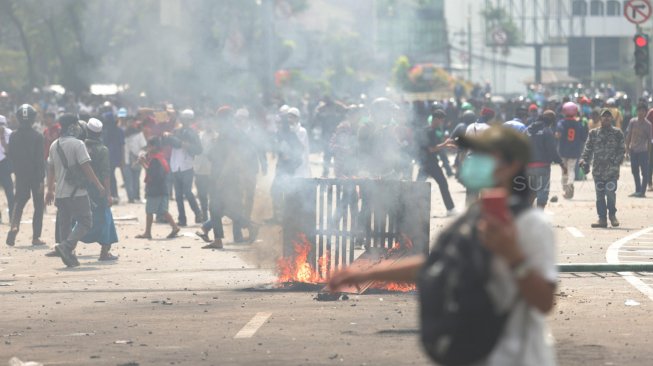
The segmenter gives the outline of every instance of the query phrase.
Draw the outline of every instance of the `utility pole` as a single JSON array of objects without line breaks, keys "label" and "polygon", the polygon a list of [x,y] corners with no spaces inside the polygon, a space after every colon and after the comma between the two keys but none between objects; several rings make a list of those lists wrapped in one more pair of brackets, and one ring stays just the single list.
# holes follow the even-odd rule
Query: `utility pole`
[{"label": "utility pole", "polygon": [[471,16],[468,14],[471,14],[471,5],[468,5],[467,28],[467,50],[468,58],[467,56],[468,62],[468,81],[472,82],[472,29]]},{"label": "utility pole", "polygon": [[261,9],[265,33],[265,64],[263,82],[263,90],[264,100],[266,104],[271,103],[272,95],[274,87],[274,83],[275,61],[273,45],[274,25],[274,0],[262,0]]}]

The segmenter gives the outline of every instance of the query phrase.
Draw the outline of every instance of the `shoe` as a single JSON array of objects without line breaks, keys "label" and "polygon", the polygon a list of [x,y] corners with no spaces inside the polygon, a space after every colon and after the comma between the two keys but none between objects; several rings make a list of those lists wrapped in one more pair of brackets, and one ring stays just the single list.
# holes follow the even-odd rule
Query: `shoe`
[{"label": "shoe", "polygon": [[205,233],[201,231],[197,231],[194,233],[204,241],[208,243],[212,242],[211,241],[209,237],[208,233]]},{"label": "shoe", "polygon": [[7,235],[6,244],[9,246],[14,246],[15,244],[15,240],[18,233],[18,230],[10,230]]},{"label": "shoe", "polygon": [[591,227],[594,228],[607,228],[607,221],[605,218],[601,218],[603,219],[599,219],[596,223],[591,224]]},{"label": "shoe", "polygon": [[176,224],[180,227],[186,227],[187,225],[187,223],[185,222],[179,222]]},{"label": "shoe", "polygon": [[558,202],[558,198],[557,196],[553,196],[552,198],[551,196],[550,202],[554,203]]},{"label": "shoe", "polygon": [[221,243],[211,243],[213,244],[209,244],[202,247],[202,249],[223,249],[223,244]]},{"label": "shoe", "polygon": [[619,227],[620,223],[616,217],[616,216],[612,215],[614,216],[610,216],[609,219],[612,226],[613,227]]},{"label": "shoe", "polygon": [[46,257],[60,257],[60,256],[56,250],[53,250],[45,254]]},{"label": "shoe", "polygon": [[638,197],[639,193],[640,192],[635,192],[631,194],[627,197]]},{"label": "shoe", "polygon": [[32,245],[35,246],[41,246],[46,245],[46,242],[40,239],[41,238],[37,238],[32,240]]},{"label": "shoe", "polygon": [[179,232],[180,232],[180,228],[178,226],[177,228],[172,230],[167,236],[166,238],[168,239],[172,239],[177,237]]},{"label": "shoe", "polygon": [[97,259],[100,261],[115,261],[119,259],[119,257],[111,254],[112,253],[108,253],[104,254],[101,254],[99,258]]},{"label": "shoe", "polygon": [[55,250],[59,255],[66,266],[70,268],[79,266],[80,264],[77,258],[76,257],[72,252],[68,252],[59,245],[55,245]]},{"label": "shoe", "polygon": [[454,208],[447,210],[446,215],[448,217],[452,217],[458,215],[459,211]]}]

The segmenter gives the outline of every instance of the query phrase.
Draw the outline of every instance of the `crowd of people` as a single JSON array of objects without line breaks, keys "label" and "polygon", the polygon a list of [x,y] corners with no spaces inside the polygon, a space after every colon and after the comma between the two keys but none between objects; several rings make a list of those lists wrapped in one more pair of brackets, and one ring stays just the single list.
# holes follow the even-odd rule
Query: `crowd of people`
[{"label": "crowd of people", "polygon": [[[271,187],[272,213],[265,223],[280,223],[285,195],[293,189],[293,177],[311,178],[310,153],[322,153],[322,177],[419,180],[433,179],[438,186],[448,216],[458,214],[448,186],[453,176],[467,188],[467,206],[475,201],[490,169],[487,159],[457,145],[457,139],[479,135],[493,125],[502,124],[530,138],[532,153],[527,169],[527,184],[533,192],[531,201],[543,209],[549,200],[551,165],[561,165],[563,198],[574,198],[574,184],[592,170],[596,186],[598,220],[593,227],[619,226],[616,216],[616,192],[620,166],[626,154],[631,160],[636,189],[631,196],[644,197],[651,186],[651,114],[646,99],[633,106],[614,99],[578,97],[572,100],[538,102],[520,98],[499,106],[486,99],[401,102],[390,98],[335,100],[327,96],[317,100],[299,100],[292,107],[282,102],[265,110],[258,106],[223,106],[214,110],[202,106],[198,114],[192,109],[177,111],[171,103],[152,109],[116,100],[90,103],[85,100],[37,101],[16,107],[0,99],[5,116],[0,116],[0,182],[5,192],[11,225],[6,244],[14,246],[23,209],[30,196],[34,199],[33,245],[42,245],[43,203],[54,201],[58,208],[57,240],[60,250],[48,254],[72,258],[74,243],[90,232],[102,239],[101,260],[116,260],[109,247],[117,241],[110,206],[125,201],[129,204],[146,203],[146,228],[139,238],[151,239],[154,221],[171,224],[170,238],[174,238],[188,222],[186,207],[192,211],[194,223],[200,225],[197,235],[207,242],[206,249],[223,248],[223,216],[232,220],[234,242],[254,241],[262,224],[251,220],[258,177],[268,174],[268,165],[274,163],[274,176]],[[178,216],[174,219],[168,209],[170,199],[175,199]],[[125,195],[121,194],[115,171],[121,171]],[[89,207],[82,206],[80,197],[88,197]]]}]

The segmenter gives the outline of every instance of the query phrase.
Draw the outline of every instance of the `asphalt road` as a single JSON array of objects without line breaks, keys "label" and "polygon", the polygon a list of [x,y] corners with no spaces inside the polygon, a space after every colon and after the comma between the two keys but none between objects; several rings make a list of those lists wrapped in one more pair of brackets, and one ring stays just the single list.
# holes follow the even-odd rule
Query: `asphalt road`
[{"label": "asphalt road", "polygon": [[[172,240],[141,241],[133,238],[143,229],[143,204],[120,204],[114,210],[121,241],[113,251],[121,257],[117,263],[105,264],[97,261],[98,245],[80,245],[78,251],[82,266],[67,270],[58,258],[44,258],[46,248],[35,249],[30,246],[30,224],[23,224],[15,249],[0,245],[0,366],[14,356],[53,365],[428,365],[428,359],[421,353],[419,342],[416,294],[375,294],[352,296],[347,301],[321,302],[314,300],[316,292],[285,292],[256,289],[258,285],[275,282],[274,259],[279,251],[280,231],[278,227],[264,227],[259,241],[251,245],[228,244],[223,251],[200,250],[203,243],[193,235],[194,227],[184,228],[182,237]],[[652,334],[653,275],[633,274],[628,281],[620,274],[561,274],[556,295],[556,307],[548,318],[560,365],[653,365],[653,351],[648,340]],[[624,167],[618,195],[619,217],[623,225],[617,229],[590,229],[589,224],[595,220],[592,181],[581,182],[576,186],[577,196],[571,202],[561,199],[547,208],[557,235],[559,262],[653,261],[653,235],[651,217],[652,199],[627,198],[633,186],[629,168]],[[437,188],[434,183],[432,213],[433,236],[449,222]],[[44,239],[52,243],[54,210],[50,208],[45,220]],[[264,198],[256,203],[256,218],[269,216],[269,202]],[[464,201],[463,188],[450,178],[455,202],[461,207]],[[163,225],[155,225],[154,236],[164,237],[169,229]],[[266,191],[270,177],[264,177],[260,185],[261,194]],[[559,171],[554,168],[554,188],[559,191]],[[0,228],[3,241],[8,227],[4,223]],[[28,207],[24,220],[32,215]],[[171,201],[171,212],[177,211]]]}]

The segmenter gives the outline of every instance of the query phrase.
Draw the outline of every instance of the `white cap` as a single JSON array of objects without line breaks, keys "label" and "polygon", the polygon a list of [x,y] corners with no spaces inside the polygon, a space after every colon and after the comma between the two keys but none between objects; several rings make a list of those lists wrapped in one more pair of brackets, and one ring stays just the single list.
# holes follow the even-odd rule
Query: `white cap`
[{"label": "white cap", "polygon": [[194,112],[194,111],[190,109],[186,109],[182,111],[180,115],[180,118],[186,120],[190,120],[194,118],[195,117]]},{"label": "white cap", "polygon": [[283,115],[287,114],[290,109],[290,107],[289,106],[284,104],[284,105],[280,107],[279,112],[279,113]]},{"label": "white cap", "polygon": [[615,99],[613,98],[609,98],[608,100],[607,98],[606,104],[609,105],[615,105],[616,103]]},{"label": "white cap", "polygon": [[90,118],[87,124],[87,126],[88,130],[96,133],[100,133],[102,131],[103,125],[101,121],[95,118]]},{"label": "white cap", "polygon": [[290,115],[293,115],[297,117],[298,119],[300,116],[300,111],[296,108],[292,107],[294,108],[290,108],[287,113]]},{"label": "white cap", "polygon": [[7,121],[5,116],[1,115],[0,116],[0,125],[7,125]]},{"label": "white cap", "polygon": [[236,111],[235,116],[237,118],[249,118],[249,111],[245,108],[241,108]]}]

